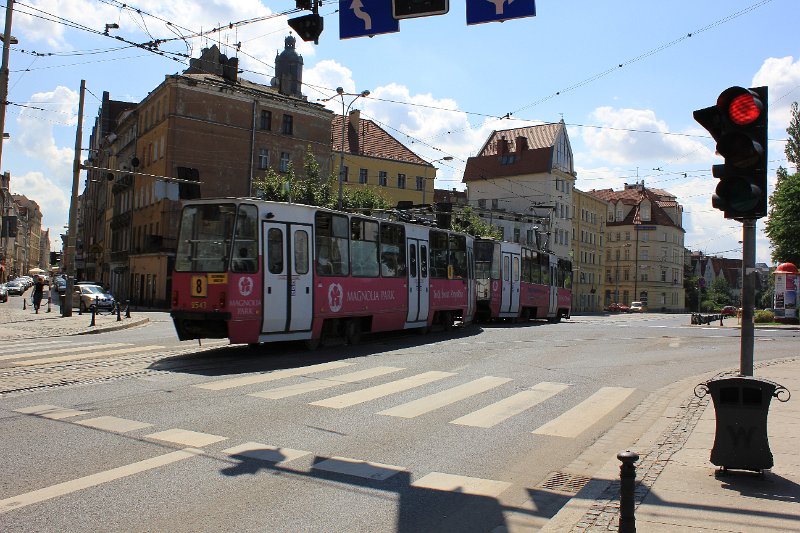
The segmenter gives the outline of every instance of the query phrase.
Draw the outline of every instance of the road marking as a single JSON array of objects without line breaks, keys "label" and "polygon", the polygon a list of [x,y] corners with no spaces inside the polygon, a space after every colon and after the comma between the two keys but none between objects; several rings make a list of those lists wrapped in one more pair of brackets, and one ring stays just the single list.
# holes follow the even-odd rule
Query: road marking
[{"label": "road marking", "polygon": [[486,391],[513,380],[506,378],[487,376],[472,381],[392,408],[380,412],[377,414],[407,418],[412,418],[438,409]]},{"label": "road marking", "polygon": [[431,371],[405,378],[384,384],[348,393],[311,403],[311,405],[341,409],[400,392],[421,386],[455,375],[454,373],[435,371]]},{"label": "road marking", "polygon": [[566,383],[542,382],[528,389],[450,422],[454,424],[486,428],[491,427],[531,408],[569,387]]},{"label": "road marking", "polygon": [[[37,341],[33,342],[29,340],[23,340],[25,341],[13,342],[4,342],[0,349],[0,353],[6,353],[21,349],[24,351],[32,351],[39,350],[43,346],[56,344],[61,346],[65,345],[63,340],[41,342]],[[72,343],[71,341],[70,345],[75,346],[78,344],[88,344],[86,343]]]},{"label": "road marking", "polygon": [[[28,353],[17,353],[9,355],[0,356],[0,361],[25,358],[34,355],[38,357],[73,352],[86,349],[88,347],[84,345],[85,346],[75,346],[71,347],[37,352],[38,347],[24,351],[29,352],[36,352],[34,354]],[[131,343],[111,343],[91,346],[92,350],[111,348],[115,348],[123,346],[131,346]]]},{"label": "road marking", "polygon": [[220,441],[227,440],[227,437],[210,434],[175,428],[143,436],[146,438],[168,442],[181,445],[200,448]]},{"label": "road marking", "polygon": [[531,432],[535,434],[573,438],[579,435],[619,405],[636,390],[632,388],[614,387],[603,387],[591,396],[558,417]]},{"label": "road marking", "polygon": [[267,390],[255,393],[249,394],[249,396],[271,399],[280,399],[310,392],[322,390],[347,383],[353,383],[403,370],[405,368],[380,366],[373,368],[354,372],[325,379],[316,379],[305,382]]},{"label": "road marking", "polygon": [[119,433],[124,433],[141,429],[152,426],[152,424],[110,416],[99,417],[77,421],[74,423],[81,425],[97,429]]},{"label": "road marking", "polygon": [[162,349],[165,347],[163,346],[150,345],[152,346],[145,346],[113,350],[102,352],[92,352],[67,356],[60,356],[48,358],[17,361],[13,364],[20,366],[30,366],[53,363],[66,362],[89,359],[101,358],[114,355],[120,355],[128,353],[151,351]]},{"label": "road marking", "polygon": [[272,381],[294,376],[298,376],[320,372],[351,366],[353,363],[349,363],[334,361],[305,367],[281,370],[274,371],[266,374],[259,374],[227,379],[194,385],[194,387],[209,390],[221,390]]},{"label": "road marking", "polygon": [[275,463],[285,463],[304,456],[310,455],[312,452],[287,448],[281,448],[255,442],[248,442],[244,444],[224,450],[221,452],[235,458],[239,456],[257,460]]},{"label": "road marking", "polygon": [[496,498],[513,484],[499,481],[435,472],[431,472],[418,480],[410,484],[413,487],[452,492]]},{"label": "road marking", "polygon": [[313,465],[312,469],[369,479],[373,480],[382,481],[387,479],[401,472],[408,471],[403,467],[390,465],[341,457],[333,457]]},{"label": "road marking", "polygon": [[0,514],[92,487],[160,467],[202,454],[201,450],[183,449],[134,463],[54,485],[9,498],[0,501]]},{"label": "road marking", "polygon": [[88,414],[88,411],[82,411],[51,405],[44,404],[15,410],[15,412],[39,416],[45,418],[57,420],[77,416]]}]

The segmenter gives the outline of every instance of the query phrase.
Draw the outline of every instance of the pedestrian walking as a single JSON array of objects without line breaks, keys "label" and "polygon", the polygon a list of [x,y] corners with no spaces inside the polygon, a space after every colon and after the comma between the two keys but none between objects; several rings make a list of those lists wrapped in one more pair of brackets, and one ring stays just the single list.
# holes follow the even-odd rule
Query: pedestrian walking
[{"label": "pedestrian walking", "polygon": [[40,275],[36,275],[34,279],[34,288],[32,296],[33,301],[33,305],[35,309],[35,313],[38,314],[41,301],[43,296],[44,284],[44,278]]}]

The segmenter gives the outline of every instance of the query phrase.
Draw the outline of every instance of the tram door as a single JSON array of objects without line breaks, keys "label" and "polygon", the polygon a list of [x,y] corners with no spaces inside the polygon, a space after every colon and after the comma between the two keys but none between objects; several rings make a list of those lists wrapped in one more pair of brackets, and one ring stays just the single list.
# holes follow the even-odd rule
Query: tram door
[{"label": "tram door", "polygon": [[429,243],[425,239],[407,238],[408,288],[409,292],[407,322],[427,321],[429,310],[429,282],[428,253]]},{"label": "tram door", "polygon": [[[556,265],[552,261],[549,266],[550,272],[549,302],[548,316],[556,316],[558,309],[558,294],[557,287],[559,286],[558,269]],[[551,256],[551,262],[553,259]]]},{"label": "tram door", "polygon": [[501,259],[502,263],[502,295],[500,313],[517,313],[519,310],[520,286],[520,255],[504,251],[503,250]]},{"label": "tram door", "polygon": [[263,223],[263,240],[265,244],[264,263],[263,325],[261,333],[279,333],[311,330],[313,302],[313,278],[311,270],[311,225],[275,223]]}]

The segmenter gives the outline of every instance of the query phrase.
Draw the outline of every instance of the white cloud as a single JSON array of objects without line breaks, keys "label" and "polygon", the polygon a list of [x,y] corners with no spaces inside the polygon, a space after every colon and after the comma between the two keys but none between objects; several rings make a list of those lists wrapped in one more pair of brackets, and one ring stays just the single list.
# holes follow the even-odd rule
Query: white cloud
[{"label": "white cloud", "polygon": [[753,76],[753,87],[764,86],[769,86],[769,123],[771,131],[780,132],[785,136],[785,130],[788,126],[791,118],[790,107],[792,102],[800,100],[800,59],[794,62],[792,56],[780,58],[769,58],[765,60],[758,72]]},{"label": "white cloud", "polygon": [[599,164],[606,162],[618,165],[630,165],[640,161],[651,161],[670,162],[676,160],[709,160],[713,155],[713,151],[703,142],[694,138],[670,135],[670,129],[664,121],[658,119],[654,111],[647,109],[619,109],[606,106],[595,109],[589,118],[600,128],[585,127],[582,132],[582,138],[588,150],[588,157]]},{"label": "white cloud", "polygon": [[11,185],[12,193],[21,194],[34,201],[38,204],[43,217],[42,224],[43,229],[50,229],[51,250],[61,250],[60,234],[65,231],[63,227],[68,219],[70,198],[67,191],[71,190],[57,184],[40,172],[33,171],[22,175],[12,176]]}]

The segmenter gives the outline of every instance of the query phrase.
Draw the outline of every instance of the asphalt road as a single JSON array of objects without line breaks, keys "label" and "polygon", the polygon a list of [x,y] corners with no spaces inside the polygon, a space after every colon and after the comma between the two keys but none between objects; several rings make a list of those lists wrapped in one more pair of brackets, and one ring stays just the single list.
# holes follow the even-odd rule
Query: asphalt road
[{"label": "asphalt road", "polygon": [[[0,467],[0,527],[5,531],[258,531],[439,532],[502,531],[520,516],[533,525],[545,523],[570,497],[562,491],[545,490],[548,481],[653,392],[682,379],[739,366],[738,329],[690,326],[688,315],[632,315],[574,318],[559,324],[485,325],[422,336],[403,334],[368,339],[360,346],[331,346],[309,354],[297,345],[227,346],[207,342],[198,354],[195,343],[178,343],[165,314],[154,314],[148,327],[62,340],[80,353],[102,353],[110,343],[164,348],[22,368],[11,365],[10,375],[32,374],[50,384],[0,396]],[[755,361],[788,356],[796,349],[797,331],[756,330]],[[66,373],[73,377],[60,387],[57,376]]]}]

